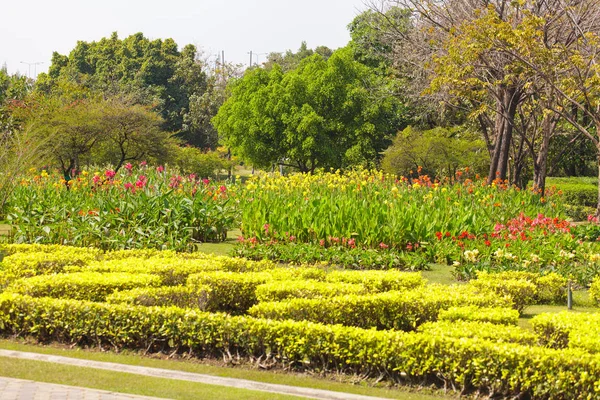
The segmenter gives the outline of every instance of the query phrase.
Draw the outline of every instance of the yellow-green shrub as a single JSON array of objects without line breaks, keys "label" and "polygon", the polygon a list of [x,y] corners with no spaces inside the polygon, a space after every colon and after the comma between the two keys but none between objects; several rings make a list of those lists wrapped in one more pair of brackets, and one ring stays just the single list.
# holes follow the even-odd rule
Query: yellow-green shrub
[{"label": "yellow-green shrub", "polygon": [[562,304],[566,303],[566,293],[567,279],[556,273],[550,273],[543,275],[537,273],[522,271],[505,271],[501,272],[495,273],[478,272],[478,279],[483,280],[500,282],[518,280],[523,280],[532,283],[535,287],[535,294],[533,295],[532,304]]},{"label": "yellow-green shrub", "polygon": [[5,257],[0,265],[0,269],[19,277],[23,277],[62,272],[64,267],[68,265],[79,266],[86,265],[96,260],[98,253],[90,249],[84,249],[72,247],[64,247],[63,251],[47,252],[40,251],[18,252]]},{"label": "yellow-green shrub", "polygon": [[194,289],[184,286],[171,286],[169,287],[141,287],[113,293],[106,298],[106,303],[119,304],[129,304],[139,306],[174,306],[184,308],[196,308],[205,311],[211,289],[207,286],[201,286]]},{"label": "yellow-green shrub", "polygon": [[256,297],[259,302],[275,301],[279,301],[290,298],[325,298],[338,296],[348,294],[363,294],[367,293],[365,287],[359,284],[355,284],[338,282],[323,282],[312,280],[301,280],[291,281],[287,280],[285,281],[279,281],[271,282],[259,285],[256,289]]},{"label": "yellow-green shrub", "polygon": [[499,325],[489,322],[456,320],[452,321],[446,320],[445,321],[429,322],[419,326],[417,330],[438,337],[469,338],[474,338],[487,340],[499,343],[516,343],[531,346],[537,345],[538,337],[533,333],[515,326],[505,325]]},{"label": "yellow-green shrub", "polygon": [[541,343],[549,347],[556,348],[563,348],[567,347],[584,349],[589,352],[594,353],[600,353],[600,313],[575,313],[566,311],[559,313],[547,313],[538,315],[533,318],[531,322],[535,332],[539,337]]},{"label": "yellow-green shrub", "polygon": [[589,291],[590,299],[600,306],[600,276],[595,278],[590,287]]},{"label": "yellow-green shrub", "polygon": [[412,330],[424,322],[436,320],[440,310],[459,305],[498,306],[510,306],[510,299],[501,297],[494,293],[485,293],[475,296],[473,290],[467,286],[443,286],[432,285],[421,288],[402,292],[396,291],[365,295],[348,295],[322,299],[290,299],[278,302],[266,302],[257,304],[248,310],[248,314],[258,318],[303,320],[329,324],[340,324],[365,328]]},{"label": "yellow-green shrub", "polygon": [[329,370],[415,382],[432,381],[444,386],[493,394],[497,396],[539,399],[594,399],[600,397],[600,356],[575,349],[558,350],[472,338],[458,338],[437,333],[364,330],[352,327],[322,325],[303,321],[276,321],[208,313],[171,307],[137,307],[44,298],[34,298],[13,294],[0,294],[0,332],[6,334],[31,335],[42,341],[54,340],[70,344],[83,344],[97,347],[109,345],[113,348],[134,348],[152,351],[176,349],[200,356],[221,356],[225,354],[258,357],[267,355],[287,367],[318,371]]},{"label": "yellow-green shrub", "polygon": [[534,299],[537,293],[537,287],[532,283],[523,279],[513,279],[507,278],[501,279],[494,274],[479,273],[478,278],[469,282],[469,285],[476,289],[480,293],[496,293],[502,296],[508,296],[512,299],[514,308],[520,313],[529,305],[534,304]]},{"label": "yellow-green shrub", "polygon": [[427,282],[419,272],[405,272],[393,270],[382,271],[380,270],[364,270],[360,271],[354,270],[335,270],[326,275],[326,280],[330,282],[344,282],[348,283],[361,284],[371,292],[381,292],[410,289],[422,286]]},{"label": "yellow-green shrub", "polygon": [[461,306],[457,307],[451,307],[445,310],[441,310],[438,316],[438,320],[443,321],[466,321],[487,322],[500,325],[517,325],[519,317],[519,312],[511,308],[489,307],[465,306]]},{"label": "yellow-green shrub", "polygon": [[104,301],[106,296],[118,290],[125,290],[137,287],[158,286],[162,283],[159,276],[144,274],[114,273],[81,272],[80,273],[43,275],[20,279],[13,282],[6,290],[10,292],[18,293],[36,297],[48,297],[95,301]]}]

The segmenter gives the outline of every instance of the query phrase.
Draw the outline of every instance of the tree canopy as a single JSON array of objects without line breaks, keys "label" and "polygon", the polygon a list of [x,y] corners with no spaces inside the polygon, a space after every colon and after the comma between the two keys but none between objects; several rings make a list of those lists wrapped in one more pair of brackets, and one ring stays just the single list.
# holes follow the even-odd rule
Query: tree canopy
[{"label": "tree canopy", "polygon": [[402,104],[392,97],[383,95],[380,78],[364,65],[354,60],[352,49],[344,48],[336,51],[327,59],[317,53],[302,60],[298,67],[287,72],[276,64],[269,70],[260,68],[249,70],[244,77],[231,84],[231,96],[220,109],[213,122],[219,133],[238,155],[256,165],[266,167],[277,163],[292,166],[304,172],[311,172],[318,168],[339,168],[354,165],[373,165],[403,122]]}]

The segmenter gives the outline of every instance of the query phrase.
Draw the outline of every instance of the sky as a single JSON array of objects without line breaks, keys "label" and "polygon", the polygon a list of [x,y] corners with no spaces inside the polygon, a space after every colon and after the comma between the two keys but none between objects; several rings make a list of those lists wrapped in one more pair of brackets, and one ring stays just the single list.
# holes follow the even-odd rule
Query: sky
[{"label": "sky", "polygon": [[344,46],[349,40],[349,34],[346,27],[358,13],[366,8],[363,0],[231,0],[225,1],[209,0],[52,0],[24,0],[5,2],[0,6],[0,65],[6,64],[9,73],[20,72],[29,76],[47,71],[53,51],[68,55],[79,40],[96,41],[116,31],[121,39],[139,31],[151,39],[173,38],[180,47],[192,43],[209,55],[225,51],[225,61],[248,64],[250,60],[249,52],[254,51],[253,63],[265,61],[266,53],[298,49],[302,41],[306,41],[310,49],[323,44],[333,49]]}]

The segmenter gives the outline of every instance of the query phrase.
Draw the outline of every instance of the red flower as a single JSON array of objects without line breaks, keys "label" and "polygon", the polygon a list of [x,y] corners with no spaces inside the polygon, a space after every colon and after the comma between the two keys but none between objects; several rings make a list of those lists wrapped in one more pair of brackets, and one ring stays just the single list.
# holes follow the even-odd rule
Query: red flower
[{"label": "red flower", "polygon": [[164,172],[165,169],[164,166],[161,165],[157,167],[156,170],[159,174],[160,173]]},{"label": "red flower", "polygon": [[116,174],[117,173],[113,170],[108,170],[106,171],[105,172],[105,176],[109,179],[113,179]]},{"label": "red flower", "polygon": [[440,232],[436,232],[435,234],[438,240],[441,240],[443,236],[444,235]]},{"label": "red flower", "polygon": [[389,246],[382,242],[379,245],[379,246],[381,249],[385,249],[389,248]]}]

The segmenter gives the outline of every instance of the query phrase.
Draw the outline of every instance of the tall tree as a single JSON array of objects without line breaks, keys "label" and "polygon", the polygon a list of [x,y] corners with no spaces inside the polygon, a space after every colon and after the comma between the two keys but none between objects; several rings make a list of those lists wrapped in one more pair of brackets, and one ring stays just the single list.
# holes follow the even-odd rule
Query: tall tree
[{"label": "tall tree", "polygon": [[391,137],[403,123],[402,105],[395,99],[377,92],[383,86],[376,82],[379,78],[369,68],[354,60],[352,49],[345,48],[336,51],[328,60],[317,54],[304,59],[296,69],[285,72],[276,64],[270,70],[259,68],[251,70],[231,86],[231,96],[221,108],[213,121],[217,129],[234,151],[244,158],[258,165],[267,166],[274,163],[289,165],[303,172],[311,172],[318,168],[337,168],[360,164],[373,166],[383,150],[389,145]]}]

